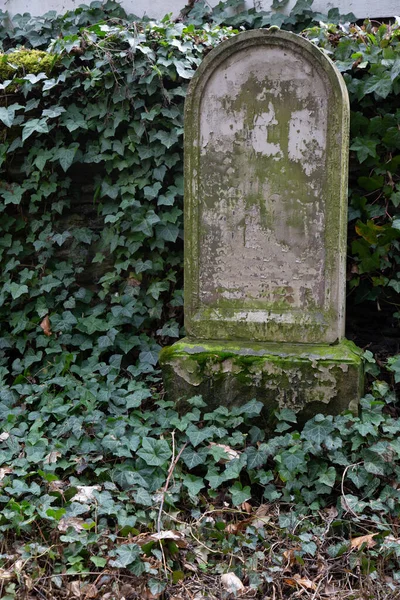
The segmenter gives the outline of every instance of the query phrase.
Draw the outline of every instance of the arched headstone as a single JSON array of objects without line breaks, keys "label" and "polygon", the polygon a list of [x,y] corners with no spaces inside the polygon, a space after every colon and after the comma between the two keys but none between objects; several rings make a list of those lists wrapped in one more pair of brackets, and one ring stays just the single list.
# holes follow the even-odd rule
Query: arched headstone
[{"label": "arched headstone", "polygon": [[[278,400],[301,408],[305,389],[313,384],[316,391],[310,400],[331,405],[334,398],[341,409],[351,400],[341,401],[335,369],[353,372],[352,387],[348,377],[343,389],[349,388],[357,401],[360,391],[360,356],[355,347],[344,340],[345,270],[347,210],[347,174],[349,123],[348,94],[342,77],[328,57],[311,43],[297,35],[281,31],[259,30],[242,33],[224,42],[206,57],[190,84],[185,107],[185,327],[189,338],[163,352],[162,357],[167,384],[174,379],[174,359],[187,384],[205,389],[208,397],[222,382],[227,396],[225,403],[236,402],[238,383],[235,371],[243,375],[242,364],[254,356],[258,357],[257,375],[246,374],[249,394],[264,399],[275,389]],[[278,366],[282,353],[286,356],[284,368]],[[185,352],[190,372],[185,373]]]}]

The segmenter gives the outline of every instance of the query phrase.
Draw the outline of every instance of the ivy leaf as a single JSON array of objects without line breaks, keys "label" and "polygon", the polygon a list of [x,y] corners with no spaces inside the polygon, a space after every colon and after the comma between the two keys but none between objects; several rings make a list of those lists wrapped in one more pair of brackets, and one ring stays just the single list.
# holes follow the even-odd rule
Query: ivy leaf
[{"label": "ivy leaf", "polygon": [[194,71],[185,68],[183,64],[179,61],[174,61],[175,66],[178,74],[181,78],[187,79],[191,79],[193,77]]},{"label": "ivy leaf", "polygon": [[400,382],[400,355],[396,355],[394,356],[389,358],[387,362],[387,366],[388,370],[394,373],[395,382],[398,383]]},{"label": "ivy leaf", "polygon": [[139,358],[140,362],[150,364],[154,366],[157,364],[159,355],[160,349],[158,346],[157,348],[149,349],[143,351],[139,354]]},{"label": "ivy leaf", "polygon": [[18,298],[24,294],[27,294],[29,290],[28,289],[27,285],[21,285],[14,282],[13,281],[10,285],[10,292],[13,299],[17,299]]},{"label": "ivy leaf", "polygon": [[22,135],[22,141],[24,141],[28,138],[34,133],[48,133],[49,129],[47,123],[45,119],[32,119],[27,122],[22,126],[23,130]]},{"label": "ivy leaf", "polygon": [[205,487],[204,480],[200,477],[198,477],[194,475],[189,474],[184,477],[183,481],[183,485],[188,489],[190,495],[193,496],[197,496],[201,489]]},{"label": "ivy leaf", "polygon": [[95,565],[96,567],[103,568],[107,563],[107,559],[104,558],[99,556],[94,556],[90,557],[90,559]]},{"label": "ivy leaf", "polygon": [[181,457],[184,462],[190,471],[192,469],[199,465],[204,464],[204,459],[199,453],[194,450],[190,448],[186,448],[182,454]]},{"label": "ivy leaf", "polygon": [[172,145],[178,141],[178,135],[176,129],[174,129],[169,132],[162,131],[158,131],[154,136],[154,138],[159,139],[164,146],[169,149]]},{"label": "ivy leaf", "polygon": [[390,73],[385,71],[385,72],[371,76],[366,82],[364,88],[364,94],[375,92],[379,97],[386,98],[392,90],[392,79]]},{"label": "ivy leaf", "polygon": [[175,242],[178,236],[179,232],[179,227],[176,225],[169,223],[165,225],[160,227],[157,227],[156,234],[157,232],[157,238],[162,239],[166,241]]},{"label": "ivy leaf", "polygon": [[378,144],[378,140],[373,139],[356,137],[350,147],[350,150],[356,151],[358,159],[362,164],[370,155],[373,158],[377,158],[376,148]]},{"label": "ivy leaf", "polygon": [[71,145],[67,148],[62,148],[58,150],[57,154],[57,158],[64,172],[66,172],[69,168],[73,162],[75,156],[79,146],[80,145],[76,143]]},{"label": "ivy leaf", "polygon": [[200,443],[209,438],[212,434],[212,430],[208,427],[201,429],[192,424],[187,428],[186,433],[191,443],[194,447],[198,446]]},{"label": "ivy leaf", "polygon": [[243,488],[241,482],[236,482],[229,490],[232,496],[232,503],[235,507],[250,499],[251,497],[251,490],[249,486]]},{"label": "ivy leaf", "polygon": [[134,496],[134,498],[135,502],[141,505],[146,506],[152,506],[154,503],[151,496],[148,491],[143,488],[139,488],[135,491]]},{"label": "ivy leaf", "polygon": [[155,466],[162,466],[170,457],[172,453],[170,448],[166,440],[157,440],[153,438],[149,437],[145,437],[142,441],[142,447],[137,453],[148,465]]},{"label": "ivy leaf", "polygon": [[261,448],[257,448],[253,446],[249,446],[251,447],[246,448],[245,453],[247,456],[247,465],[248,469],[255,469],[265,465],[266,461],[268,457],[268,453],[260,447]]},{"label": "ivy leaf", "polygon": [[42,111],[42,117],[53,118],[55,118],[59,116],[66,111],[65,107],[54,105],[49,108]]},{"label": "ivy leaf", "polygon": [[326,472],[322,474],[318,477],[318,481],[323,484],[328,486],[329,487],[333,487],[335,483],[336,479],[336,469],[332,466],[328,468]]},{"label": "ivy leaf", "polygon": [[23,187],[17,184],[14,184],[8,187],[10,188],[6,190],[1,190],[0,194],[4,199],[5,205],[9,204],[13,204],[17,205],[21,202],[24,191],[25,191]]},{"label": "ivy leaf", "polygon": [[15,103],[7,107],[0,107],[0,119],[4,124],[7,127],[11,127],[14,121],[15,115],[16,110],[20,108],[24,108],[20,105]]},{"label": "ivy leaf", "polygon": [[320,415],[316,415],[313,419],[307,422],[305,426],[301,435],[302,438],[315,442],[319,446],[328,438],[334,429],[331,418]]},{"label": "ivy leaf", "polygon": [[110,565],[114,567],[121,568],[126,568],[133,563],[134,563],[139,556],[140,552],[140,547],[136,544],[131,543],[121,545],[115,550],[111,553],[115,558],[114,560],[110,560]]}]

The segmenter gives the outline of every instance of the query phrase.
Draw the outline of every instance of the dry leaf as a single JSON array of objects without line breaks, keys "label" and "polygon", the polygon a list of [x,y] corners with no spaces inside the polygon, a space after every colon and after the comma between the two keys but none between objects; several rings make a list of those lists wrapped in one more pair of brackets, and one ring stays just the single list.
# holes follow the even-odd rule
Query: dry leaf
[{"label": "dry leaf", "polygon": [[51,336],[52,334],[50,320],[48,316],[48,315],[41,321],[40,326],[46,336]]},{"label": "dry leaf", "polygon": [[15,573],[4,569],[0,568],[0,581],[5,581],[13,579],[15,575]]},{"label": "dry leaf", "polygon": [[94,491],[101,491],[101,488],[98,484],[93,486],[77,486],[78,492],[70,499],[76,502],[87,503],[94,499]]},{"label": "dry leaf", "polygon": [[249,502],[243,502],[241,505],[241,510],[244,512],[248,513],[248,514],[252,513],[253,508]]},{"label": "dry leaf", "polygon": [[135,597],[136,590],[135,589],[131,584],[123,584],[119,591],[120,595],[127,598],[134,597]]},{"label": "dry leaf", "polygon": [[290,548],[284,551],[283,554],[284,558],[286,559],[288,564],[287,566],[290,566],[296,562],[296,558],[295,553],[299,551],[300,550],[299,546],[294,548]]},{"label": "dry leaf", "polygon": [[183,533],[175,530],[169,530],[165,531],[162,531],[158,533],[148,534],[138,537],[137,544],[142,545],[146,544],[150,541],[170,540],[174,541],[178,547],[183,548],[187,548],[187,543],[184,538],[185,537]]},{"label": "dry leaf", "polygon": [[0,468],[0,481],[2,481],[6,475],[12,472],[12,469],[8,467],[3,467],[5,468]]},{"label": "dry leaf", "polygon": [[316,584],[307,578],[302,578],[297,574],[290,578],[285,578],[284,581],[285,584],[292,587],[296,587],[299,586],[305,589],[310,589],[314,591],[318,588],[317,587]]},{"label": "dry leaf", "polygon": [[22,569],[26,561],[20,559],[16,561],[13,566],[13,570],[18,573],[21,572]]},{"label": "dry leaf", "polygon": [[257,509],[255,513],[256,516],[258,517],[262,517],[266,516],[270,508],[270,505],[266,504],[261,504]]},{"label": "dry leaf", "polygon": [[74,596],[80,598],[82,594],[81,593],[81,582],[77,580],[71,582],[66,586],[68,591]]},{"label": "dry leaf", "polygon": [[197,572],[198,570],[197,566],[191,563],[184,562],[183,565],[183,567],[187,570],[194,572]]},{"label": "dry leaf", "polygon": [[306,589],[310,589],[314,591],[318,588],[317,587],[316,584],[307,578],[301,578],[300,576],[296,575],[295,574],[294,578],[297,583],[297,584]]},{"label": "dry leaf", "polygon": [[335,519],[338,515],[338,510],[336,509],[337,508],[333,506],[331,507],[324,508],[322,512],[326,515],[329,520],[331,520]]},{"label": "dry leaf", "polygon": [[48,483],[49,490],[53,492],[57,492],[62,493],[64,488],[66,487],[66,484],[63,482],[59,480],[55,480]]},{"label": "dry leaf", "polygon": [[257,529],[262,529],[265,525],[269,523],[271,519],[271,516],[263,516],[265,517],[256,518],[253,520],[252,521],[252,526],[256,528]]},{"label": "dry leaf", "polygon": [[10,436],[11,435],[7,432],[4,432],[0,434],[0,442],[6,441]]},{"label": "dry leaf", "polygon": [[44,464],[52,464],[57,462],[57,458],[61,457],[62,456],[61,452],[55,451],[51,451],[44,459]]},{"label": "dry leaf", "polygon": [[65,517],[59,520],[57,527],[60,532],[66,532],[68,528],[68,527],[72,527],[74,530],[78,532],[83,530],[84,529],[83,525],[84,521],[84,519],[77,517]]},{"label": "dry leaf", "polygon": [[324,589],[324,595],[337,595],[339,598],[339,592],[340,590],[334,586],[327,583]]},{"label": "dry leaf", "polygon": [[[225,532],[232,534],[237,534],[240,529],[240,527],[242,523],[229,523],[225,528]],[[246,520],[247,522],[247,519]]]},{"label": "dry leaf", "polygon": [[82,585],[82,590],[84,598],[87,599],[93,598],[97,598],[98,594],[98,590],[96,586],[93,584],[87,584],[83,586]]},{"label": "dry leaf", "polygon": [[85,583],[77,580],[71,582],[67,585],[67,589],[74,597],[85,599],[89,599],[98,597],[98,591],[97,587],[93,584]]},{"label": "dry leaf", "polygon": [[220,465],[228,462],[234,459],[239,458],[241,453],[237,451],[226,445],[213,442],[210,442],[209,447],[214,446],[214,447],[218,447],[224,450],[224,451],[227,455],[228,459],[221,458],[219,461]]},{"label": "dry leaf", "polygon": [[221,583],[224,588],[228,593],[236,595],[239,591],[239,593],[244,590],[244,586],[241,581],[234,573],[230,572],[221,576]]},{"label": "dry leaf", "polygon": [[376,545],[376,543],[373,539],[373,537],[377,535],[377,533],[372,533],[374,534],[370,534],[354,538],[351,541],[351,548],[354,549],[360,549],[360,548],[364,543],[366,548],[371,548]]}]

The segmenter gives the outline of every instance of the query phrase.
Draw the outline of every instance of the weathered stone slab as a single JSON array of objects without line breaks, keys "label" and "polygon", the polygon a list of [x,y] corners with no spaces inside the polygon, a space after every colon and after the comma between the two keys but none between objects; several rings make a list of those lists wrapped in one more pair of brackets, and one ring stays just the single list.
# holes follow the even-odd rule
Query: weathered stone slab
[{"label": "weathered stone slab", "polygon": [[264,415],[268,424],[273,422],[273,411],[286,407],[293,409],[301,418],[306,419],[315,413],[336,414],[348,409],[356,413],[363,387],[362,364],[362,352],[351,342],[344,340],[336,345],[317,345],[262,343],[245,344],[225,341],[210,341],[206,342],[185,338],[172,346],[162,350],[160,359],[163,369],[165,386],[169,397],[177,401],[187,399],[200,394],[211,409],[221,405],[231,406],[240,405],[254,398],[262,402],[265,407]]},{"label": "weathered stone slab", "polygon": [[340,74],[326,56],[309,42],[294,34],[280,31],[257,30],[240,34],[218,46],[201,64],[190,86],[185,111],[185,324],[187,334],[200,339],[235,339],[269,341],[333,343],[344,336],[344,314],[349,107],[347,92]]},{"label": "weathered stone slab", "polygon": [[362,352],[344,338],[345,273],[349,115],[348,95],[341,76],[329,59],[308,41],[288,32],[260,30],[238,34],[212,51],[200,66],[190,86],[185,107],[185,326],[189,337],[162,351],[160,357],[166,391],[175,401],[200,394],[210,406],[243,404],[254,397],[264,403],[266,423],[273,421],[273,413],[277,408],[290,407],[304,419],[318,412],[336,414],[348,409],[356,412],[363,388]]}]

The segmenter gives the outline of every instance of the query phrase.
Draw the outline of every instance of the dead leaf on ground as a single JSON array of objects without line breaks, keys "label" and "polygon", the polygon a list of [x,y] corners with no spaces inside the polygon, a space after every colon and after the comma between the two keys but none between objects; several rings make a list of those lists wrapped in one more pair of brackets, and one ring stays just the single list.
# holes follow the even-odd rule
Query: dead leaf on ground
[{"label": "dead leaf on ground", "polygon": [[295,548],[290,548],[284,551],[283,550],[283,555],[287,562],[287,564],[286,571],[288,566],[292,566],[296,561],[296,554],[300,549],[300,547],[293,547]]},{"label": "dead leaf on ground", "polygon": [[[225,532],[231,534],[236,534],[242,529],[243,529],[244,524],[243,521],[241,522],[233,523],[229,523],[225,528]],[[246,519],[246,523],[248,520],[249,519]]]},{"label": "dead leaf on ground", "polygon": [[97,587],[93,584],[82,582],[77,580],[70,582],[67,586],[67,590],[74,596],[78,598],[87,599],[98,598],[98,591]]},{"label": "dead leaf on ground", "polygon": [[266,516],[270,509],[270,505],[266,504],[261,504],[257,509],[255,513],[256,516],[258,517],[262,517]]},{"label": "dead leaf on ground", "polygon": [[241,510],[244,512],[248,513],[248,514],[252,513],[253,509],[252,505],[248,502],[243,502],[240,506]]},{"label": "dead leaf on ground", "polygon": [[84,503],[88,503],[92,500],[94,500],[94,491],[101,491],[101,487],[98,485],[93,486],[76,486],[78,491],[71,499],[71,501],[79,502]]},{"label": "dead leaf on ground", "polygon": [[324,595],[334,595],[339,596],[339,594],[340,590],[334,586],[331,585],[327,583],[324,589]]},{"label": "dead leaf on ground", "polygon": [[335,519],[338,515],[338,510],[333,506],[322,509],[322,513],[330,520],[331,520]]},{"label": "dead leaf on ground", "polygon": [[376,533],[372,533],[374,534],[370,534],[358,537],[351,539],[351,548],[354,549],[359,549],[365,544],[366,549],[367,548],[371,548],[376,545],[376,542],[372,539],[378,534]]},{"label": "dead leaf on ground", "polygon": [[41,321],[40,326],[46,336],[51,336],[52,334],[50,320],[48,315]]},{"label": "dead leaf on ground", "polygon": [[98,594],[98,590],[96,586],[93,584],[84,584],[82,590],[85,600],[91,598],[97,598]]},{"label": "dead leaf on ground", "polygon": [[299,586],[305,589],[309,589],[314,591],[318,588],[317,587],[315,583],[309,579],[304,577],[303,578],[299,575],[297,574],[290,578],[285,578],[284,581],[285,584],[291,586],[291,587],[295,587]]},{"label": "dead leaf on ground", "polygon": [[198,570],[197,566],[191,563],[184,562],[183,565],[184,569],[185,569],[192,572],[197,572]]},{"label": "dead leaf on ground", "polygon": [[218,462],[221,464],[223,464],[237,458],[239,458],[241,453],[237,451],[226,445],[213,442],[210,442],[209,447],[217,447],[223,449],[226,454],[228,458],[227,459],[223,458],[221,458]]},{"label": "dead leaf on ground", "polygon": [[0,481],[2,481],[6,475],[11,473],[12,471],[12,469],[8,467],[3,467],[5,468],[0,468]]},{"label": "dead leaf on ground", "polygon": [[83,530],[84,528],[83,524],[85,523],[84,519],[77,517],[65,517],[59,520],[57,527],[60,532],[65,532],[67,531],[69,527],[71,527],[76,531],[78,532]]},{"label": "dead leaf on ground", "polygon": [[55,480],[48,483],[49,490],[53,492],[57,492],[62,493],[65,487],[66,487],[66,483],[60,480]]},{"label": "dead leaf on ground", "polygon": [[61,452],[55,451],[51,451],[44,459],[44,464],[52,464],[57,462],[57,459],[61,457],[62,456]]},{"label": "dead leaf on ground", "polygon": [[255,518],[252,521],[252,526],[256,528],[257,529],[261,529],[271,521],[271,516],[263,516],[265,517]]},{"label": "dead leaf on ground", "polygon": [[136,598],[136,588],[135,588],[130,584],[123,584],[121,588],[120,589],[120,595],[124,598],[128,599],[132,598]]},{"label": "dead leaf on ground", "polygon": [[162,593],[162,592],[155,594],[154,594],[147,588],[143,590],[140,595],[140,600],[157,600],[161,597]]},{"label": "dead leaf on ground", "polygon": [[241,581],[234,573],[230,572],[221,576],[221,583],[224,588],[228,593],[236,595],[244,590],[244,586]]},{"label": "dead leaf on ground", "polygon": [[177,546],[181,548],[187,548],[187,543],[185,539],[184,533],[174,530],[168,530],[166,531],[162,531],[158,533],[146,534],[142,534],[136,537],[134,541],[138,544],[141,545],[147,544],[148,542],[153,541],[170,540],[174,541]]},{"label": "dead leaf on ground", "polygon": [[0,568],[0,581],[5,581],[13,579],[15,577],[15,573],[11,571],[10,571]]},{"label": "dead leaf on ground", "polygon": [[78,598],[80,598],[82,594],[81,591],[81,582],[77,580],[69,583],[66,586],[69,593]]},{"label": "dead leaf on ground", "polygon": [[7,432],[2,432],[0,435],[0,442],[6,441],[10,436],[11,435]]}]

